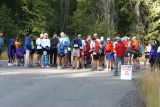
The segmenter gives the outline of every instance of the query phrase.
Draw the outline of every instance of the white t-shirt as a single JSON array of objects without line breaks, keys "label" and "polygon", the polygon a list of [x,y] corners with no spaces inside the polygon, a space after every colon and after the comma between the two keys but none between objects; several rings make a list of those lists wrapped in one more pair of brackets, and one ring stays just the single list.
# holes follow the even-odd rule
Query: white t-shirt
[{"label": "white t-shirt", "polygon": [[42,49],[42,39],[38,38],[36,41],[37,50],[38,49]]},{"label": "white t-shirt", "polygon": [[146,52],[148,56],[151,50],[151,46],[146,46],[145,50],[145,54]]},{"label": "white t-shirt", "polygon": [[160,45],[157,50],[157,53],[160,53]]}]

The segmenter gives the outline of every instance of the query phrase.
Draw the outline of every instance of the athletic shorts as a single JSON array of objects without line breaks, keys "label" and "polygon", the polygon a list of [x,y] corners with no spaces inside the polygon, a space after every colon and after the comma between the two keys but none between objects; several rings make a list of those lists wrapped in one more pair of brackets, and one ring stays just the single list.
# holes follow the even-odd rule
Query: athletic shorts
[{"label": "athletic shorts", "polygon": [[135,59],[139,57],[140,56],[136,53],[133,54],[133,59]]},{"label": "athletic shorts", "polygon": [[114,54],[106,54],[106,60],[114,60]]},{"label": "athletic shorts", "polygon": [[73,48],[72,52],[72,56],[75,56],[80,57],[80,49],[77,49]]},{"label": "athletic shorts", "polygon": [[125,53],[125,57],[130,57],[130,54],[127,50]]},{"label": "athletic shorts", "polygon": [[66,55],[64,54],[58,54],[58,57],[64,57]]},{"label": "athletic shorts", "polygon": [[105,54],[103,53],[101,53],[100,56],[105,56]]},{"label": "athletic shorts", "polygon": [[93,60],[99,60],[100,54],[94,54],[93,56]]},{"label": "athletic shorts", "polygon": [[41,49],[37,49],[37,54],[42,55],[43,54],[43,50]]},{"label": "athletic shorts", "polygon": [[145,55],[145,58],[148,59],[149,59],[149,55]]},{"label": "athletic shorts", "polygon": [[84,50],[80,50],[80,56],[81,58],[84,57]]}]

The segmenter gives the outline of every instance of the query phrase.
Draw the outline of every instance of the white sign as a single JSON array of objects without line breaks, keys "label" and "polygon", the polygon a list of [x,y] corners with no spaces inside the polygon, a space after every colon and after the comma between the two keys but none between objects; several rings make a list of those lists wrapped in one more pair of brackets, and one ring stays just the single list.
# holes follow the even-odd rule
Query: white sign
[{"label": "white sign", "polygon": [[132,65],[121,65],[121,77],[119,78],[126,80],[131,80],[132,78]]}]

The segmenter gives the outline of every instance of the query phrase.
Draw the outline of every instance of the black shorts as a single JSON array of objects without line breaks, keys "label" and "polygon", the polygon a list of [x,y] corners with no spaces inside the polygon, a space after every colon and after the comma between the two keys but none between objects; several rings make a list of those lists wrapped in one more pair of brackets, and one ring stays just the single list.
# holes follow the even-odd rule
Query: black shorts
[{"label": "black shorts", "polygon": [[93,60],[99,60],[100,54],[95,54],[97,55],[93,55]]},{"label": "black shorts", "polygon": [[31,49],[30,51],[30,55],[33,55],[35,53],[35,49]]},{"label": "black shorts", "polygon": [[58,57],[64,57],[66,55],[64,54],[58,54]]},{"label": "black shorts", "polygon": [[145,55],[145,58],[148,59],[149,59],[149,55]]},{"label": "black shorts", "polygon": [[100,56],[105,56],[105,54],[103,53],[101,53]]},{"label": "black shorts", "polygon": [[140,56],[136,53],[133,54],[133,59],[135,59],[139,57]]},{"label": "black shorts", "polygon": [[42,55],[43,54],[43,50],[41,49],[37,49],[37,54]]}]

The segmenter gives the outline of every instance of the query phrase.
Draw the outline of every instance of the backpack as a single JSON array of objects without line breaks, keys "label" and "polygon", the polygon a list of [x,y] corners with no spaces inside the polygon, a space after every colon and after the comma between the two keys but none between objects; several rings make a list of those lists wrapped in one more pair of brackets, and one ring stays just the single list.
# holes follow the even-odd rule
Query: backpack
[{"label": "backpack", "polygon": [[0,38],[0,47],[3,47],[4,45],[4,40],[1,36]]},{"label": "backpack", "polygon": [[143,45],[139,44],[138,49],[138,54],[141,55],[142,55],[142,46]]}]

